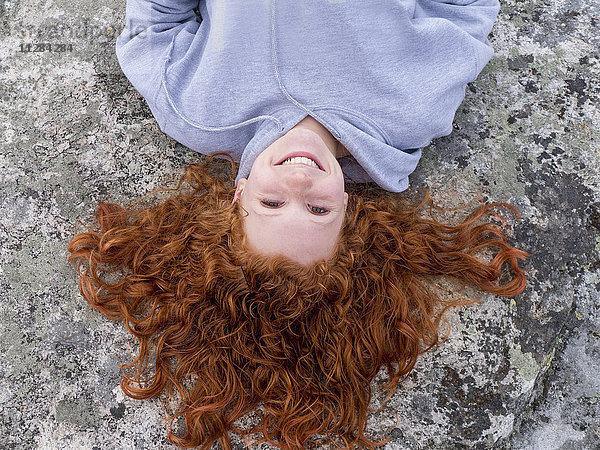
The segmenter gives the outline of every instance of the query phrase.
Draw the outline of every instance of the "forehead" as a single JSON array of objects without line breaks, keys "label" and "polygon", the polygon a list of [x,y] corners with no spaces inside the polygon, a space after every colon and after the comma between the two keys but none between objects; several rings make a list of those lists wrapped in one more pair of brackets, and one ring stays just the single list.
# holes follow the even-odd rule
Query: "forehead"
[{"label": "forehead", "polygon": [[331,257],[335,248],[343,219],[343,215],[330,222],[324,223],[316,223],[310,220],[310,213],[306,217],[283,214],[276,216],[262,216],[248,210],[248,215],[243,220],[247,243],[251,248],[260,253],[271,255],[282,255],[302,264],[306,264],[322,259],[327,259]]}]

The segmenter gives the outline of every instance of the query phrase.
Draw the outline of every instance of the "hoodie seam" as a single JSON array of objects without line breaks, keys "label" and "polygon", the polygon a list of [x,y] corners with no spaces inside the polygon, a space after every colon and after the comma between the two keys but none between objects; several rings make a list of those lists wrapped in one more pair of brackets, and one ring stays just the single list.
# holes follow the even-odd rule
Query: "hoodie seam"
[{"label": "hoodie seam", "polygon": [[366,115],[355,110],[344,107],[333,105],[321,105],[313,107],[313,110],[325,109],[332,110],[348,114],[353,115],[361,119],[369,125],[373,127],[385,140],[386,144],[391,145],[391,141],[387,133],[373,119]]},{"label": "hoodie seam", "polygon": [[473,82],[477,79],[478,75],[483,68],[480,69],[479,64],[479,59],[477,56],[478,54],[477,49],[475,43],[471,40],[469,40],[471,49],[471,53],[472,57],[474,63],[475,71],[469,82]]},{"label": "hoodie seam", "polygon": [[[323,122],[328,122],[321,115],[314,112],[314,111],[298,102],[287,90],[281,79],[277,55],[276,19],[275,10],[275,6],[278,0],[271,0],[271,61],[279,89],[289,101],[299,108],[317,119],[323,124]],[[341,135],[333,125],[328,124],[331,132],[337,140],[341,140]],[[280,131],[284,131],[284,129],[280,127]]]},{"label": "hoodie seam", "polygon": [[191,120],[184,115],[178,108],[169,91],[167,84],[167,75],[168,65],[171,60],[172,53],[176,36],[175,34],[172,39],[168,49],[167,54],[162,66],[161,77],[161,86],[165,93],[167,101],[175,113],[185,122],[192,127],[205,131],[224,131],[242,127],[258,121],[267,120],[271,120],[275,122],[281,130],[283,124],[275,117],[268,115],[260,115],[235,124],[220,126],[208,126]]}]

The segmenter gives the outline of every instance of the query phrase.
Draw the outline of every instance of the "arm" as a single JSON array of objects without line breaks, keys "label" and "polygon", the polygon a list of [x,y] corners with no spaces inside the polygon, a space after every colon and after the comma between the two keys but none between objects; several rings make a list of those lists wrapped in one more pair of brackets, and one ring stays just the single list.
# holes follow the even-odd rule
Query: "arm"
[{"label": "arm", "polygon": [[493,52],[489,43],[487,37],[492,28],[494,22],[500,7],[498,0],[417,0],[415,11],[415,19],[421,18],[426,19],[436,18],[448,20],[471,36],[477,59],[477,72],[479,73],[492,56]]},{"label": "arm", "polygon": [[116,52],[119,63],[124,73],[135,88],[144,96],[151,107],[160,87],[161,79],[161,72],[171,44],[178,36],[182,30],[186,29],[191,33],[182,33],[182,38],[190,42],[199,26],[194,9],[198,7],[201,0],[127,0],[126,9],[126,26],[116,41]]}]

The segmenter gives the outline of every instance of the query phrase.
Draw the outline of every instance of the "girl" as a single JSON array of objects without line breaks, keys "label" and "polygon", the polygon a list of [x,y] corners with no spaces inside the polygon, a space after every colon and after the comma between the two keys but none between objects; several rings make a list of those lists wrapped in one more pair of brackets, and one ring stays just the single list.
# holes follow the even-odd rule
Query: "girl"
[{"label": "girl", "polygon": [[380,0],[363,3],[355,0],[304,0],[300,2],[270,0],[220,1],[176,0],[127,0],[126,26],[117,42],[117,57],[126,76],[145,98],[162,130],[181,143],[201,153],[227,152],[240,164],[236,180],[237,194],[247,214],[244,225],[250,247],[265,254],[279,254],[304,264],[331,256],[347,202],[343,192],[343,177],[356,182],[373,181],[387,191],[400,192],[408,188],[408,179],[430,139],[450,134],[455,113],[464,96],[466,84],[473,81],[494,52],[486,39],[498,11],[498,0]]},{"label": "girl", "polygon": [[[240,165],[234,182],[216,175],[218,160],[188,167],[177,188],[178,194],[150,208],[128,208],[101,202],[97,212],[99,229],[78,234],[70,243],[71,260],[79,262],[81,292],[88,302],[112,319],[121,320],[140,343],[140,354],[128,366],[136,370],[122,379],[123,391],[136,399],[164,395],[176,403],[167,437],[176,445],[210,447],[216,439],[225,448],[232,448],[228,430],[249,437],[257,433],[274,445],[289,449],[325,442],[347,446],[376,446],[365,434],[371,381],[383,365],[389,373],[389,398],[398,382],[412,370],[418,355],[439,343],[438,326],[445,309],[467,301],[441,299],[430,277],[442,276],[501,295],[515,295],[523,290],[526,278],[517,261],[528,256],[507,243],[498,209],[509,205],[483,205],[457,225],[444,225],[420,213],[430,200],[411,206],[391,194],[407,189],[409,177],[429,140],[449,133],[467,83],[474,80],[493,53],[486,38],[498,11],[498,0],[303,0],[127,0],[127,24],[117,43],[117,55],[124,73],[147,101],[162,131],[202,154],[227,154]],[[255,423],[243,428],[238,420],[252,411]],[[174,418],[185,417],[185,427],[172,429]],[[477,257],[487,250],[496,251],[490,261]],[[376,182],[382,190],[371,189],[363,182]],[[492,223],[479,220],[485,217],[499,219]]]}]

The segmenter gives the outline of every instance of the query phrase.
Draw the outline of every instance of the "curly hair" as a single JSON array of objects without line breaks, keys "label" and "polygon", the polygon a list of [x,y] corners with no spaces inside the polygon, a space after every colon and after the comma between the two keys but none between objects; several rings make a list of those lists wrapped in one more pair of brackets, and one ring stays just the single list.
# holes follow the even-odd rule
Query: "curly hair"
[{"label": "curly hair", "polygon": [[[174,406],[168,410],[167,435],[175,446],[209,448],[217,440],[223,448],[233,448],[227,431],[239,433],[246,439],[258,433],[255,443],[267,441],[276,446],[290,449],[323,443],[371,448],[384,442],[372,442],[365,434],[371,392],[370,383],[383,366],[389,375],[387,402],[399,382],[413,369],[419,355],[440,343],[440,320],[448,308],[473,302],[469,300],[444,299],[432,280],[441,276],[497,295],[512,296],[525,289],[525,274],[517,262],[529,255],[509,245],[505,234],[506,222],[498,211],[515,209],[504,203],[483,204],[456,225],[443,224],[422,213],[433,204],[427,193],[419,204],[411,204],[392,194],[350,186],[349,205],[334,258],[305,267],[280,257],[264,257],[245,250],[240,206],[232,201],[234,193],[232,178],[214,174],[220,162],[208,160],[205,164],[188,166],[175,189],[176,195],[147,208],[100,202],[96,214],[99,230],[89,229],[76,235],[69,244],[70,261],[77,261],[81,292],[87,302],[110,319],[121,322],[139,342],[139,355],[123,368],[121,386],[126,395],[139,400],[161,396]],[[243,430],[236,421],[253,410],[258,420]],[[173,422],[185,417],[185,430],[178,431]]]}]

